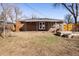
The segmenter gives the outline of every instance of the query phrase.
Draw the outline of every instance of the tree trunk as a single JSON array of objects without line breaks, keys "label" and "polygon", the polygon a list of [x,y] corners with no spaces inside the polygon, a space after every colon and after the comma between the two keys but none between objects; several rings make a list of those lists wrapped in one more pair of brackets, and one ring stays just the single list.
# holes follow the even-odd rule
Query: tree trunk
[{"label": "tree trunk", "polygon": [[77,17],[74,17],[75,21],[75,24],[77,24]]},{"label": "tree trunk", "polygon": [[5,19],[4,21],[3,31],[3,35],[4,39],[6,34],[5,33]]},{"label": "tree trunk", "polygon": [[77,28],[77,17],[74,17],[75,23],[74,27],[75,26],[74,30],[77,31],[78,31]]}]

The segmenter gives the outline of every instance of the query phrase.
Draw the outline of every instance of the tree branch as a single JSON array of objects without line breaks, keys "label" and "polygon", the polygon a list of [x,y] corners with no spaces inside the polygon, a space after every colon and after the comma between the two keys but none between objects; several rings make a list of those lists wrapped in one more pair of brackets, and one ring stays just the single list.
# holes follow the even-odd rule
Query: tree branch
[{"label": "tree branch", "polygon": [[65,3],[62,3],[62,4],[70,13],[74,15],[74,14],[68,7]]},{"label": "tree branch", "polygon": [[71,8],[74,15],[75,17],[74,7],[74,3],[72,3]]},{"label": "tree branch", "polygon": [[76,2],[76,17],[78,17],[78,4]]}]

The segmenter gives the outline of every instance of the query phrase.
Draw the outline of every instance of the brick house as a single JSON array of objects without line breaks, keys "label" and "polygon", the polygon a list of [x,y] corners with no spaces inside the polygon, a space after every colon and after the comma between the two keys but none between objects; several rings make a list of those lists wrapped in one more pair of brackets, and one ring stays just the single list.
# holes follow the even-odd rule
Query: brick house
[{"label": "brick house", "polygon": [[56,23],[60,25],[62,25],[64,21],[62,20],[56,19],[42,18],[32,18],[28,19],[20,20],[16,21],[16,31],[47,31],[51,28],[52,28],[54,24],[55,26],[55,22]]}]

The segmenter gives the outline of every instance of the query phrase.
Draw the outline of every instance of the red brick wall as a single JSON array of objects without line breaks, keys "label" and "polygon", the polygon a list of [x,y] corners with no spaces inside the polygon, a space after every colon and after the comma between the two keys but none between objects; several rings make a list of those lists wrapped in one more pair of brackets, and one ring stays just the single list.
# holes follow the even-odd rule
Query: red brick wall
[{"label": "red brick wall", "polygon": [[[21,22],[17,21],[16,24],[16,31],[21,31],[19,30],[26,31],[39,31],[39,23],[37,22]],[[52,27],[53,23],[51,22],[46,22],[45,25],[45,31],[47,31]]]},{"label": "red brick wall", "polygon": [[21,22],[24,24],[22,28],[20,29],[23,31],[36,31],[36,29],[37,31],[36,26],[39,26],[34,22],[29,22],[25,23],[27,22]]}]

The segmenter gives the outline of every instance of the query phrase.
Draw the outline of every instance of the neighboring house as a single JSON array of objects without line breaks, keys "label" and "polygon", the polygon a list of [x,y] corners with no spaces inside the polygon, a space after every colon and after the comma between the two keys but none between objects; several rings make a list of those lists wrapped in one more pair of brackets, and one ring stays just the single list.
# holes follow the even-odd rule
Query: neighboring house
[{"label": "neighboring house", "polygon": [[6,27],[8,29],[12,31],[15,31],[15,23],[9,22],[7,22]]},{"label": "neighboring house", "polygon": [[[48,31],[51,27],[52,29],[53,25],[57,24],[62,25],[64,21],[62,20],[56,19],[42,18],[32,18],[28,19],[20,20],[16,21],[16,31]],[[60,25],[60,27],[61,27],[61,26]]]},{"label": "neighboring house", "polygon": [[[14,23],[10,22],[5,22],[5,30],[8,31],[6,30],[14,31],[15,29],[14,25],[16,25]],[[4,28],[4,21],[2,20],[0,20],[0,32],[2,32]]]}]

